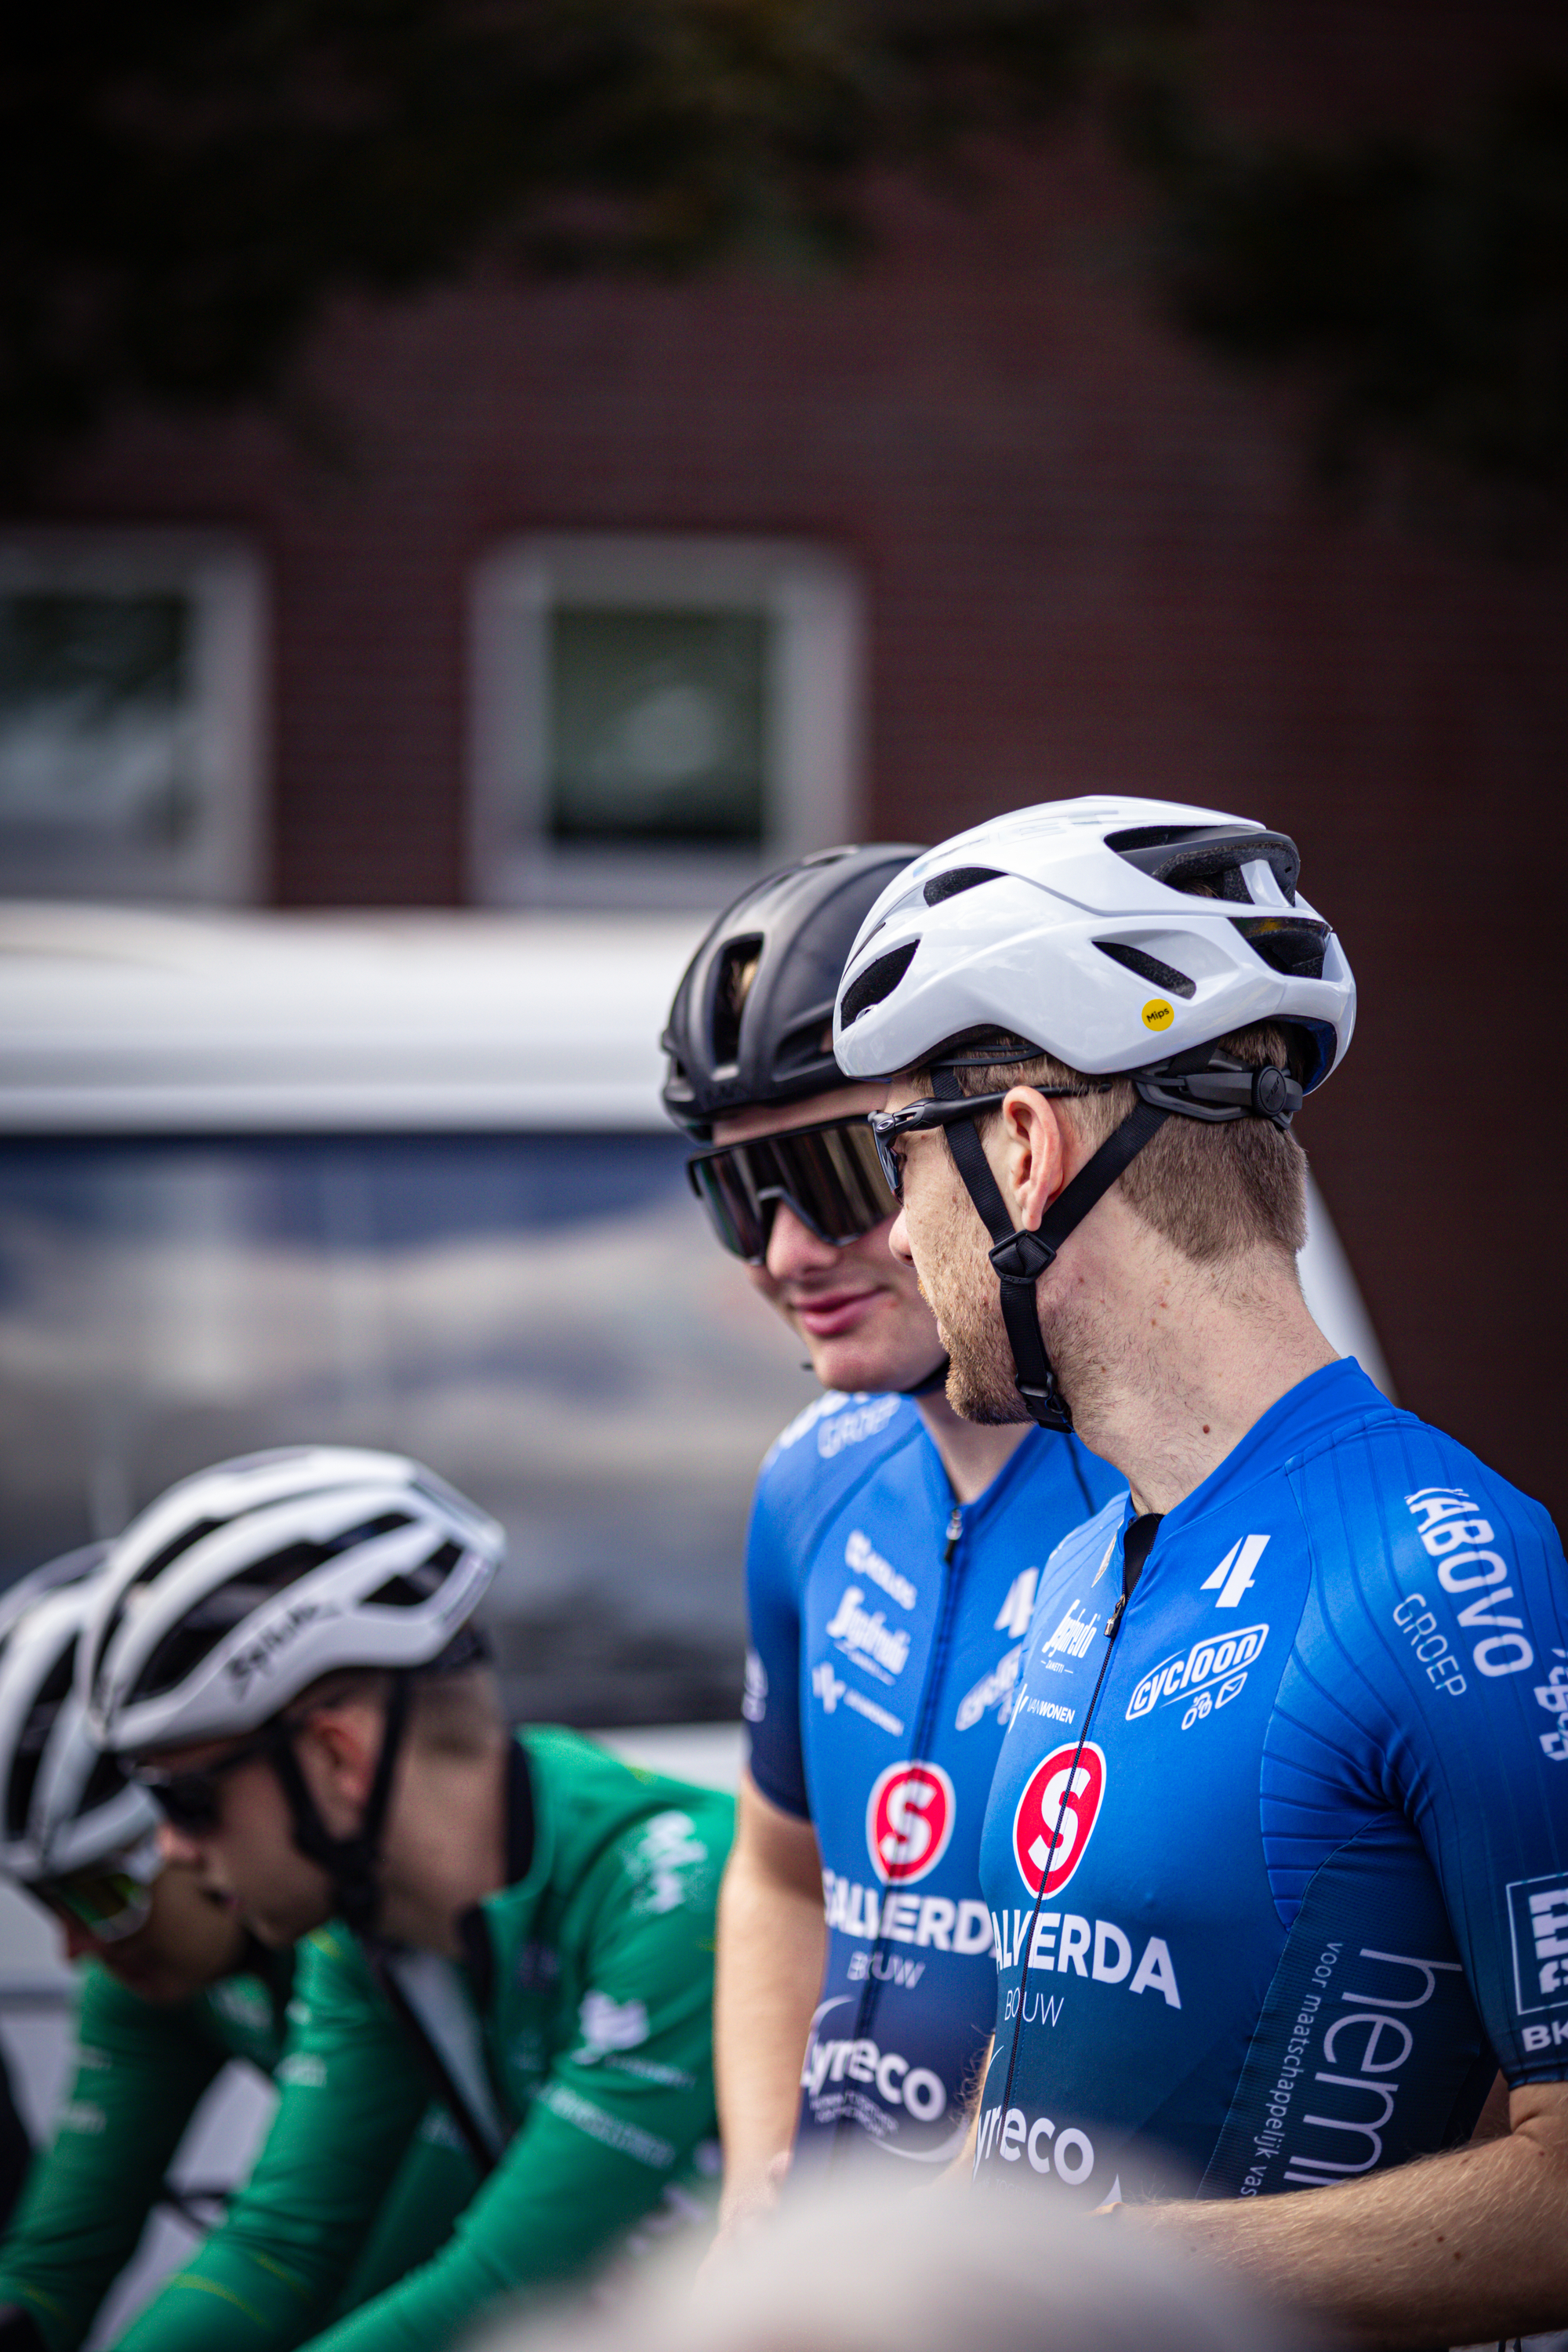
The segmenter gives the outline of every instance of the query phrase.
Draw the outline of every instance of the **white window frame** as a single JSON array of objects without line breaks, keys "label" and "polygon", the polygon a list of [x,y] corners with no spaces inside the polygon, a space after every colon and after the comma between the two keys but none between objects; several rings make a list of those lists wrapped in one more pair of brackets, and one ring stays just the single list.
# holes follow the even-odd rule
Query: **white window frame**
[{"label": "white window frame", "polygon": [[[712,907],[734,896],[762,871],[858,835],[861,810],[861,605],[853,572],[837,555],[801,542],[714,537],[582,534],[516,537],[495,549],[479,569],[473,587],[470,730],[469,873],[472,896],[479,903],[658,908]],[[762,611],[773,621],[763,835],[760,853],[707,852],[677,845],[633,849],[554,844],[543,833],[551,735],[547,657],[549,614],[558,604]]]},{"label": "white window frame", "polygon": [[0,591],[99,594],[178,593],[191,598],[195,614],[193,669],[202,803],[207,818],[186,846],[166,851],[87,835],[79,852],[38,853],[0,832],[0,896],[250,904],[263,896],[262,810],[266,779],[267,600],[263,570],[252,550],[229,535],[177,530],[9,530],[0,535]]}]

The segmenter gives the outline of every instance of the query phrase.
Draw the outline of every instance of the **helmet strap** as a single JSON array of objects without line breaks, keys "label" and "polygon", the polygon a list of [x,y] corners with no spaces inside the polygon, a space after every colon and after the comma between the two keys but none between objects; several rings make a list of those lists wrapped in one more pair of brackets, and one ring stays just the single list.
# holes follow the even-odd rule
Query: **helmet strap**
[{"label": "helmet strap", "polygon": [[[1068,1238],[1172,1113],[1166,1107],[1142,1100],[1062,1190],[1036,1229],[1015,1228],[981,1141],[975,1119],[955,1120],[944,1129],[952,1155],[973,1203],[993,1239],[989,1256],[998,1276],[1003,1317],[1014,1360],[1016,1385],[1034,1421],[1044,1429],[1066,1433],[1073,1428],[1070,1407],[1060,1391],[1039,1328],[1037,1286]],[[937,1065],[931,1073],[933,1094],[945,1102],[962,1099],[963,1089],[953,1068]]]},{"label": "helmet strap", "polygon": [[333,1883],[337,1913],[357,1935],[371,1930],[380,1906],[381,1841],[408,1712],[410,1675],[405,1672],[393,1673],[374,1777],[359,1829],[346,1839],[333,1836],[322,1820],[301,1769],[293,1741],[300,1720],[279,1717],[270,1758],[289,1809],[293,1839],[297,1850],[327,1871]]}]

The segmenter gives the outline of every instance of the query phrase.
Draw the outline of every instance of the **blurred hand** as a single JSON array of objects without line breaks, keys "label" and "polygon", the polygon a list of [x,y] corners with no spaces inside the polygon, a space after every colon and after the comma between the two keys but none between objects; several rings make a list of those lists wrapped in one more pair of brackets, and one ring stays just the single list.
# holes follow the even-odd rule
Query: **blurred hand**
[{"label": "blurred hand", "polygon": [[699,2279],[723,2268],[731,2250],[755,2234],[770,2214],[778,2207],[782,2189],[791,2165],[791,2150],[783,2150],[773,2158],[763,2172],[726,2187],[721,2201],[717,2232],[699,2271]]}]

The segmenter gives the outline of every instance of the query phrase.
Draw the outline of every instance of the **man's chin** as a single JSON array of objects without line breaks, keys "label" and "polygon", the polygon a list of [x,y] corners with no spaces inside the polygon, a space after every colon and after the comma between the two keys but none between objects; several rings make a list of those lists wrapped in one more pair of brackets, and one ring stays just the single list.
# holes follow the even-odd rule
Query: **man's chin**
[{"label": "man's chin", "polygon": [[952,1351],[946,1390],[948,1403],[961,1418],[984,1426],[1007,1426],[1027,1422],[1032,1416],[1014,1381],[1003,1383],[990,1366],[978,1371],[965,1363],[960,1354]]},{"label": "man's chin", "polygon": [[906,1389],[921,1377],[919,1367],[912,1370],[868,1346],[849,1340],[808,1343],[812,1372],[825,1390],[850,1393],[880,1393]]}]

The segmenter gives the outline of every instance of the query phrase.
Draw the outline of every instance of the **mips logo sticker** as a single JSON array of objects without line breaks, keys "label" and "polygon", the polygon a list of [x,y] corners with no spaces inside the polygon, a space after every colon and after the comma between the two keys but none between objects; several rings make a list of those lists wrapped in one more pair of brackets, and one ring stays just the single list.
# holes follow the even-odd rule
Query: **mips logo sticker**
[{"label": "mips logo sticker", "polygon": [[1146,1003],[1142,1008],[1142,1018],[1145,1026],[1152,1032],[1163,1032],[1171,1026],[1175,1017],[1173,1006],[1164,999],[1153,999]]},{"label": "mips logo sticker", "polygon": [[951,1840],[956,1811],[953,1785],[946,1771],[935,1765],[905,1760],[884,1769],[873,1785],[867,1811],[867,1838],[872,1868],[884,1883],[905,1885],[924,1877],[938,1864]]},{"label": "mips logo sticker", "polygon": [[1106,1778],[1106,1759],[1098,1744],[1064,1744],[1043,1759],[1033,1770],[1017,1802],[1013,1831],[1015,1856],[1022,1879],[1031,1896],[1041,1895],[1053,1895],[1069,1882],[1086,1850],[1102,1802]]}]

